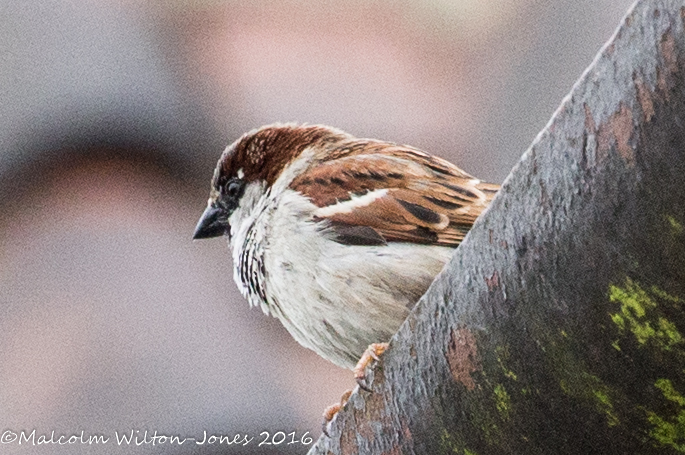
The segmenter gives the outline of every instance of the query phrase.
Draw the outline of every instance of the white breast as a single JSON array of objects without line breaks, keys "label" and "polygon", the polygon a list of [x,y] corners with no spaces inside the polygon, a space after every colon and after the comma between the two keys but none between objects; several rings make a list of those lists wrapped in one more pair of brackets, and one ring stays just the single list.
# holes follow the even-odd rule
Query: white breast
[{"label": "white breast", "polygon": [[299,193],[286,188],[293,177],[285,172],[269,194],[264,195],[263,188],[254,183],[248,185],[239,207],[230,218],[235,280],[251,305],[260,305],[263,311],[278,318],[297,341],[327,359],[343,367],[352,368],[370,343],[388,341],[406,317],[409,310],[424,292],[454,252],[452,248],[404,243],[391,243],[386,246],[354,246],[338,244],[322,231],[325,226],[312,221],[313,212],[321,210]]}]

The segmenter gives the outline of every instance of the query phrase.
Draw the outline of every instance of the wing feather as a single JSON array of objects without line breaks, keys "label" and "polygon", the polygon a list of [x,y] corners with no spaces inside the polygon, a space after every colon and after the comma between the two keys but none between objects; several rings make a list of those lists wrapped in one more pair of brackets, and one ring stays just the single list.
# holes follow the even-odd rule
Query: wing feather
[{"label": "wing feather", "polygon": [[357,140],[327,154],[328,159],[317,163],[294,180],[290,187],[308,197],[320,209],[315,212],[315,219],[326,222],[327,229],[339,243],[377,245],[389,242],[408,242],[456,247],[461,242],[475,220],[488,205],[500,186],[481,182],[450,163],[411,148],[380,142]]}]

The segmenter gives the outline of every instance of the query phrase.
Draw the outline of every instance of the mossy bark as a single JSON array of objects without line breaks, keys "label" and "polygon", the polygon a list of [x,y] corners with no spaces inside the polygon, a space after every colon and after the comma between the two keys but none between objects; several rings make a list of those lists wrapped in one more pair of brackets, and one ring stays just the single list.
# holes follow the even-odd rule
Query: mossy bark
[{"label": "mossy bark", "polygon": [[685,32],[685,3],[681,1],[639,1],[508,178],[489,210],[480,218],[443,273],[436,280],[394,338],[382,361],[371,374],[373,393],[357,390],[332,424],[329,437],[321,437],[310,454],[384,453],[451,454],[568,454],[685,453]]}]

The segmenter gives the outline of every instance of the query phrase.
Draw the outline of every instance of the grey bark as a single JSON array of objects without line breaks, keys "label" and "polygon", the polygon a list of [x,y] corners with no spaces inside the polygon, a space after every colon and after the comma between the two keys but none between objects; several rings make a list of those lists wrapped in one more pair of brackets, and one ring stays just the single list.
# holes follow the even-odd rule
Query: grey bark
[{"label": "grey bark", "polygon": [[330,427],[330,438],[323,436],[311,450],[310,454],[399,453],[436,454],[566,454],[685,453],[685,58],[684,1],[653,0],[638,2],[511,173],[489,210],[479,219],[446,268],[419,303],[394,338],[382,360],[370,374],[373,393],[357,390]]}]

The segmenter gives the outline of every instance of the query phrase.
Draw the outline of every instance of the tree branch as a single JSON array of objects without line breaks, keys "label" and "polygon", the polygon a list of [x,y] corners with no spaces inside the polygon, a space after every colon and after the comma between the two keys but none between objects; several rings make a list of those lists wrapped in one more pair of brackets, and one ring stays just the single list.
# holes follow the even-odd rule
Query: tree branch
[{"label": "tree branch", "polygon": [[387,453],[528,454],[629,453],[685,453],[685,145],[685,35],[683,31],[685,8],[682,0],[647,0],[638,2],[507,179],[489,210],[480,218],[451,261],[392,340],[390,348],[371,375],[373,393],[357,390],[330,427],[330,438],[321,437],[310,454]]}]

